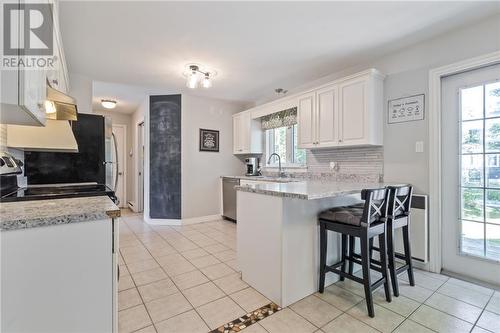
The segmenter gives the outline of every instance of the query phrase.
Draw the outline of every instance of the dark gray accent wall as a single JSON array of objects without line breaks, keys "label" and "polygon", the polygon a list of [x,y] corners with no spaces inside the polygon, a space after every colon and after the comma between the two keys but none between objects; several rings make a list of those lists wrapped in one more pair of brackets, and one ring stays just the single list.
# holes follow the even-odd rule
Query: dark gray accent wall
[{"label": "dark gray accent wall", "polygon": [[149,118],[150,140],[150,173],[149,206],[150,218],[167,219],[181,219],[181,95],[162,95],[160,96],[150,96],[150,114]]}]

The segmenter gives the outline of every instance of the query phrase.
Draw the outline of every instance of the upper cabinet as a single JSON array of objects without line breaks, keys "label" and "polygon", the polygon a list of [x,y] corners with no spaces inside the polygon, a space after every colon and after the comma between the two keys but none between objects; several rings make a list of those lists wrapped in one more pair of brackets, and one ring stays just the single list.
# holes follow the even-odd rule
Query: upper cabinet
[{"label": "upper cabinet", "polygon": [[383,145],[382,123],[383,115],[383,76],[375,70],[371,70],[338,81],[305,94],[299,97],[298,108],[298,144],[300,148],[308,148],[312,149],[350,146]]},{"label": "upper cabinet", "polygon": [[233,154],[261,154],[263,151],[263,136],[259,119],[252,119],[252,115],[250,111],[246,111],[237,114],[233,116]]},{"label": "upper cabinet", "polygon": [[[54,88],[67,94],[68,88],[68,79],[66,66],[59,27],[57,2],[47,1],[52,4],[53,36],[53,56],[43,56],[38,58],[45,60],[47,64],[53,64],[36,68],[25,68],[19,67],[6,70],[2,70],[1,81],[1,104],[0,123],[5,124],[44,126],[46,121],[45,110],[44,104],[46,99],[47,86],[47,82]],[[23,15],[23,11],[18,10],[16,15]],[[12,35],[20,37],[23,34],[18,33]],[[30,55],[25,58],[32,58]],[[19,17],[18,22],[22,22]],[[19,41],[16,45],[21,45]]]},{"label": "upper cabinet", "polygon": [[316,114],[315,100],[316,102],[315,93],[308,93],[298,97],[297,123],[301,125],[298,128],[298,139],[299,145],[303,148],[311,148],[315,147],[316,141]]},{"label": "upper cabinet", "polygon": [[384,76],[374,68],[331,82],[311,90],[286,97],[237,114],[233,116],[234,148],[234,154],[262,154],[263,132],[260,126],[260,117],[293,107],[297,107],[298,148],[314,149],[338,147],[383,145],[383,84]]}]

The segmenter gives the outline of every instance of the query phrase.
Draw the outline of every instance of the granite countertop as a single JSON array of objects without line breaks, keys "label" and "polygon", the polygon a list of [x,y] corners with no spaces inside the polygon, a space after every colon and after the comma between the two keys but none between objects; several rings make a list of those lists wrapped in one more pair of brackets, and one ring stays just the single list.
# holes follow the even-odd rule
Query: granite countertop
[{"label": "granite countertop", "polygon": [[47,226],[91,221],[105,219],[116,218],[120,216],[120,210],[108,196],[96,196],[94,197],[85,197],[43,200],[24,201],[0,203],[0,230],[5,231],[30,228]]},{"label": "granite countertop", "polygon": [[257,181],[266,182],[274,182],[283,183],[298,182],[302,180],[297,178],[281,177],[261,176],[221,176],[221,178],[238,179]]},{"label": "granite countertop", "polygon": [[267,183],[238,186],[235,187],[237,190],[247,192],[298,199],[310,200],[335,197],[356,194],[360,193],[362,189],[379,188],[389,185],[385,183],[361,183],[357,182],[349,183],[345,183],[329,181],[306,180],[304,181],[299,181],[283,183]]}]

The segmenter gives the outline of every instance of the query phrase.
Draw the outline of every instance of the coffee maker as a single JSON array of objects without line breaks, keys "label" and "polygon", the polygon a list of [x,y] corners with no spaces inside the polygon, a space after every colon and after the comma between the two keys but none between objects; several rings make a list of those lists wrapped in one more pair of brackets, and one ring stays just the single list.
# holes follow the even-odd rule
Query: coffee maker
[{"label": "coffee maker", "polygon": [[259,176],[260,174],[259,163],[259,159],[256,157],[245,158],[246,170],[246,176]]}]

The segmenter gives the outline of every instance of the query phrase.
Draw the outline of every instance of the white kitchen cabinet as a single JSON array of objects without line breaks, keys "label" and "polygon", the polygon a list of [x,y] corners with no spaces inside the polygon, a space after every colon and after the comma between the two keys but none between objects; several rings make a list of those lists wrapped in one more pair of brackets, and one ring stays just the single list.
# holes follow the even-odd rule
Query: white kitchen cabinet
[{"label": "white kitchen cabinet", "polygon": [[[46,99],[47,81],[56,89],[61,91],[67,93],[68,89],[67,67],[66,66],[58,20],[58,11],[57,2],[53,2],[54,36],[53,48],[54,46],[53,68],[49,68],[29,69],[25,70],[21,68],[9,70],[3,70],[0,77],[1,81],[1,104],[0,123],[5,124],[41,126],[45,126],[46,120],[44,103]],[[23,11],[17,11],[18,15],[22,15]],[[17,36],[22,35],[18,33]]]},{"label": "white kitchen cabinet", "polygon": [[69,89],[68,82],[68,71],[66,65],[64,50],[62,42],[62,38],[60,30],[59,17],[58,12],[59,14],[58,2],[54,2],[53,5],[54,38],[54,57],[55,61],[54,64],[54,68],[47,71],[47,79],[52,87],[64,93],[68,93]]},{"label": "white kitchen cabinet", "polygon": [[298,109],[298,144],[300,148],[307,148],[312,149],[317,148],[337,146],[339,143],[339,128],[338,121],[339,117],[338,110],[338,85],[331,85],[306,94],[299,98]]},{"label": "white kitchen cabinet", "polygon": [[94,221],[64,224],[5,231],[0,231],[1,247],[1,332],[51,332],[55,333],[86,332],[117,332],[117,266],[118,244],[116,240],[118,236],[118,219],[104,219]]},{"label": "white kitchen cabinet", "polygon": [[351,146],[383,145],[382,123],[383,115],[383,76],[375,70],[370,70],[344,79],[338,80],[331,84],[320,88],[299,97],[298,106],[298,124],[299,134],[298,143],[300,148],[308,148],[312,149]]},{"label": "white kitchen cabinet", "polygon": [[314,148],[316,141],[316,123],[315,92],[302,95],[298,99],[297,121],[299,125],[298,128],[298,144],[300,148]]},{"label": "white kitchen cabinet", "polygon": [[263,133],[260,123],[260,120],[252,119],[250,111],[239,113],[233,116],[233,154],[260,154],[264,151],[262,145]]}]

